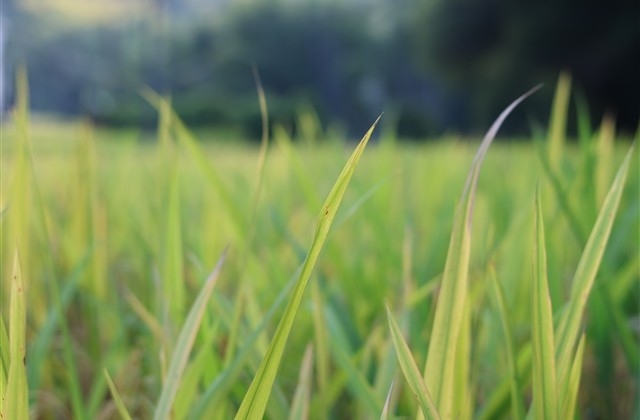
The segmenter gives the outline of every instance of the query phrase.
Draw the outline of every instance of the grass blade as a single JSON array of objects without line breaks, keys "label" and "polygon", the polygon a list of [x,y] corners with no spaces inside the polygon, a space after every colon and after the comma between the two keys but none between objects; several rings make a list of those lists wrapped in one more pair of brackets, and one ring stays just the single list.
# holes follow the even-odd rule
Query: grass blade
[{"label": "grass blade", "polygon": [[108,385],[121,418],[124,420],[131,420],[131,417],[122,400],[106,368],[103,370],[103,374]]},{"label": "grass blade", "polygon": [[567,419],[574,419],[577,399],[580,385],[580,379],[582,371],[582,364],[585,346],[585,335],[582,334],[573,362],[569,378],[567,393],[565,401],[563,402],[562,411],[562,418]]},{"label": "grass blade", "polygon": [[550,121],[549,134],[549,157],[553,169],[558,170],[563,152],[565,142],[567,118],[569,105],[571,86],[571,76],[567,73],[562,73],[559,78],[556,88]]},{"label": "grass blade", "polygon": [[[582,317],[610,234],[617,209],[619,205],[630,162],[633,155],[633,145],[624,160],[611,186],[599,213],[579,262],[572,282],[570,300],[561,319],[556,338],[557,343],[558,379],[560,390],[566,389],[574,349],[578,336]],[[564,405],[564,397],[560,404]]]},{"label": "grass blade", "polygon": [[539,190],[536,191],[536,204],[534,220],[534,229],[532,303],[532,324],[533,370],[532,374],[533,388],[533,408],[534,418],[542,420],[546,419],[551,420],[558,418],[558,410],[554,343],[553,316],[548,286],[547,271],[547,261],[545,245],[545,239]]},{"label": "grass blade", "polygon": [[236,415],[236,419],[255,419],[263,416],[288,337],[310,276],[326,239],[337,210],[359,160],[379,119],[378,119],[365,135],[347,162],[323,205],[318,221],[314,238],[299,278],[294,288],[293,295],[289,301],[265,356]]},{"label": "grass blade", "polygon": [[3,410],[3,418],[10,419],[28,419],[28,393],[26,363],[26,320],[25,287],[18,249],[14,255],[11,283],[9,343],[9,367],[6,394],[2,396],[5,400]]},{"label": "grass blade", "polygon": [[313,348],[311,344],[309,344],[304,354],[300,370],[299,382],[294,395],[289,416],[289,420],[303,420],[309,418],[309,402],[312,383],[313,352]]},{"label": "grass blade", "polygon": [[[174,130],[176,139],[179,145],[185,149],[201,172],[205,177],[208,183],[219,195],[226,209],[226,213],[230,215],[235,230],[239,239],[244,240],[242,233],[246,224],[246,213],[233,198],[231,191],[223,181],[222,177],[208,159],[206,154],[194,135],[185,125],[175,112],[171,111],[171,122],[170,127]],[[145,88],[140,92],[141,96],[160,112],[166,107],[171,110],[170,105],[167,100],[149,88]]]},{"label": "grass blade", "polygon": [[427,420],[440,419],[440,416],[433,400],[422,378],[418,368],[408,346],[403,337],[399,327],[387,305],[387,316],[393,342],[399,363],[409,386],[413,393],[417,398],[423,414]]},{"label": "grass blade", "polygon": [[[0,385],[2,390],[6,389],[10,359],[9,354],[9,338],[4,320],[4,318],[0,312]],[[0,398],[0,412],[2,412],[3,399]]]},{"label": "grass blade", "polygon": [[[328,379],[330,375],[329,368],[330,364],[329,343],[328,333],[326,323],[323,314],[324,302],[321,290],[318,282],[313,282],[311,286],[311,296],[314,309],[312,313],[313,321],[316,377],[317,389],[316,395],[324,396],[327,389]],[[319,413],[315,411],[319,418],[327,418],[326,411]],[[325,410],[325,406],[320,410]]]},{"label": "grass blade", "polygon": [[[384,406],[382,411],[380,420],[388,420],[389,418],[390,405],[395,382],[393,381],[392,381],[388,391]],[[417,365],[416,368],[417,370]]]},{"label": "grass blade", "polygon": [[511,406],[512,418],[515,420],[522,420],[525,416],[525,411],[522,399],[523,392],[518,379],[518,375],[513,348],[513,339],[506,306],[503,290],[496,276],[495,270],[491,267],[491,278],[496,297],[497,304],[504,334],[506,355],[509,372],[509,381],[511,396]]},{"label": "grass blade", "polygon": [[164,239],[162,247],[162,265],[163,307],[168,307],[171,322],[175,325],[179,325],[186,308],[185,304],[186,296],[184,276],[182,235],[181,228],[180,178],[178,170],[174,167],[172,171],[168,195],[169,199],[168,205],[166,209]]},{"label": "grass blade", "polygon": [[219,260],[214,270],[206,280],[189,313],[178,338],[174,352],[169,367],[166,381],[161,393],[154,415],[154,420],[163,420],[169,418],[173,402],[192,347],[209,298],[217,281],[226,256],[226,249]]},{"label": "grass blade", "polygon": [[[502,123],[516,106],[542,86],[537,86],[517,99],[504,110],[493,124],[485,136],[476,154],[457,208],[446,261],[440,294],[438,299],[430,345],[425,370],[425,382],[434,394],[433,396],[442,417],[451,418],[455,385],[455,359],[450,356],[455,354],[462,324],[467,292],[467,280],[471,241],[471,224],[476,186],[482,161],[490,145]],[[468,378],[458,378],[466,381]]]}]

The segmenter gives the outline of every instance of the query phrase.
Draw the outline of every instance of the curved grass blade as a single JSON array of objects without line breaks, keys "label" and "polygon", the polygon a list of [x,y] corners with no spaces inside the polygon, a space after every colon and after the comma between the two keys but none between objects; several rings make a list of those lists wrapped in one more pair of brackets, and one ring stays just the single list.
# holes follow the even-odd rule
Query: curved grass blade
[{"label": "curved grass blade", "polygon": [[121,418],[124,420],[131,420],[131,417],[122,400],[106,368],[103,371],[103,375],[108,385]]},{"label": "curved grass blade", "polygon": [[421,408],[423,414],[427,420],[440,419],[440,415],[422,378],[418,368],[407,344],[402,336],[400,329],[391,312],[387,305],[387,316],[392,339],[400,366],[411,390],[416,397]]},{"label": "curved grass blade", "polygon": [[307,284],[336,214],[340,203],[359,160],[379,119],[379,117],[360,142],[347,162],[323,205],[318,220],[315,235],[301,273],[296,285],[265,356],[236,415],[236,419],[249,419],[262,418],[264,413],[291,328],[303,296]]},{"label": "curved grass blade", "polygon": [[4,400],[2,417],[8,419],[28,419],[28,391],[26,365],[26,314],[24,282],[18,249],[14,255],[12,275],[11,279],[9,333],[9,366],[6,393],[1,396]]},{"label": "curved grass blade", "polygon": [[181,378],[185,368],[203,316],[207,303],[216,283],[226,256],[226,248],[213,271],[206,280],[190,311],[179,335],[169,367],[166,380],[157,405],[154,416],[154,420],[163,420],[170,417],[171,408],[180,383]]},{"label": "curved grass blade", "polygon": [[[556,337],[557,345],[556,356],[558,363],[558,383],[561,391],[566,389],[571,365],[571,361],[579,333],[581,320],[612,228],[614,219],[619,205],[623,190],[634,147],[632,146],[624,160],[611,186],[599,213],[579,262],[572,282],[570,300],[560,322]],[[560,403],[564,405],[565,396]]]},{"label": "curved grass blade", "polygon": [[503,290],[496,276],[495,270],[491,266],[491,282],[495,291],[496,299],[502,325],[505,341],[505,345],[506,355],[509,372],[509,381],[511,396],[511,411],[513,420],[522,420],[525,416],[525,411],[522,399],[523,393],[518,378],[517,368],[514,355],[513,346],[513,339],[510,324],[509,326],[508,315]]},{"label": "curved grass blade", "polygon": [[557,385],[556,377],[553,320],[553,316],[548,286],[547,271],[547,261],[545,245],[545,239],[539,190],[536,190],[536,204],[534,220],[533,272],[532,309],[532,324],[533,366],[532,378],[533,384],[533,408],[534,418],[542,420],[552,420],[558,418]]},{"label": "curved grass blade", "polygon": [[485,136],[475,156],[460,200],[457,207],[439,297],[437,303],[430,345],[424,374],[426,385],[431,389],[439,411],[443,417],[450,418],[452,414],[454,392],[456,388],[455,380],[467,380],[467,378],[455,378],[455,359],[451,356],[456,353],[457,342],[462,324],[467,292],[467,280],[471,241],[471,225],[476,185],[482,161],[500,126],[514,108],[542,86],[539,85],[518,98],[503,111],[493,124]]}]

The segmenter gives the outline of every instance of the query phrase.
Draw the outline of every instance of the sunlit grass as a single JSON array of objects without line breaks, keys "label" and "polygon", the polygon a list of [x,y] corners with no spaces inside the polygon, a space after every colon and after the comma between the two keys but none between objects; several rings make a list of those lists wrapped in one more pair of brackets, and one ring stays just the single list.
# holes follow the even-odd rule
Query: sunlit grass
[{"label": "sunlit grass", "polygon": [[[555,105],[549,135],[528,143],[483,143],[479,155],[476,140],[443,139],[426,145],[404,145],[392,139],[367,145],[371,131],[361,143],[299,141],[277,125],[258,147],[201,142],[171,110],[169,100],[147,92],[147,98],[161,116],[157,132],[108,131],[83,123],[30,120],[24,80],[19,109],[3,132],[1,163],[2,303],[1,344],[3,413],[14,413],[27,402],[32,418],[208,418],[256,417],[301,419],[414,417],[419,412],[430,418],[522,418],[526,416],[568,418],[598,409],[601,415],[634,415],[638,375],[638,337],[630,325],[638,311],[638,189],[638,158],[626,142],[616,138],[610,120],[574,144],[563,138],[565,105]],[[320,140],[323,136],[311,114],[300,118],[306,137]],[[26,349],[26,371],[15,364],[23,338]],[[24,303],[16,293],[15,266],[24,285]],[[569,79],[562,79],[559,95],[568,95]],[[579,397],[580,393],[599,396],[592,402]],[[612,360],[605,349],[612,349],[621,360]],[[480,172],[477,156],[487,154]],[[22,264],[13,263],[17,246]],[[223,267],[217,264],[228,246]]]}]

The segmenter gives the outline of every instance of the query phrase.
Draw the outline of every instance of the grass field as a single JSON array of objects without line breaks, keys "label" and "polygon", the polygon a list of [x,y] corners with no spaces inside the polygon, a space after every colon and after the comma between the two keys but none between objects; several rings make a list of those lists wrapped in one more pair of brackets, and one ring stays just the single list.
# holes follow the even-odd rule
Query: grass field
[{"label": "grass field", "polygon": [[24,83],[14,117],[2,128],[2,268],[1,377],[3,418],[82,419],[133,418],[213,419],[242,418],[339,419],[400,418],[511,418],[631,418],[638,415],[640,262],[639,243],[640,182],[637,152],[628,140],[616,139],[611,119],[596,127],[581,117],[579,139],[568,144],[564,136],[569,90],[566,80],[559,85],[548,129],[526,142],[500,142],[490,147],[482,164],[477,141],[449,138],[426,144],[403,144],[385,131],[374,145],[363,143],[294,141],[278,127],[264,147],[196,141],[161,98],[151,98],[161,117],[153,141],[143,141],[137,131],[105,131],[87,124],[29,120]]}]

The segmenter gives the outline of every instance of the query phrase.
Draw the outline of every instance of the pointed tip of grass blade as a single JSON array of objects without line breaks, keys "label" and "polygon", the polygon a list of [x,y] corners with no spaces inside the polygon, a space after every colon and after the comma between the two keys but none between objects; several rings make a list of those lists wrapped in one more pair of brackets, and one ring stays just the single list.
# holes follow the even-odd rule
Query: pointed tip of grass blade
[{"label": "pointed tip of grass blade", "polygon": [[285,346],[308,282],[327,237],[339,206],[357,165],[376,125],[380,118],[379,117],[364,136],[347,161],[327,197],[318,216],[315,234],[310,248],[305,259],[301,273],[296,283],[291,297],[277,327],[266,353],[236,414],[235,419],[245,419],[262,418],[264,414],[284,351]]},{"label": "pointed tip of grass blade", "polygon": [[560,386],[564,386],[568,381],[571,357],[578,339],[581,321],[611,232],[624,187],[635,145],[632,145],[620,167],[609,189],[590,234],[577,266],[571,285],[570,300],[562,317],[558,328],[557,341],[557,353],[559,381]]},{"label": "pointed tip of grass blade", "polygon": [[167,379],[160,395],[154,416],[155,420],[169,419],[172,406],[194,342],[208,301],[221,271],[223,265],[225,261],[228,248],[225,248],[220,257],[214,269],[204,283],[197,297],[190,310],[181,330],[172,356],[167,375]]},{"label": "pointed tip of grass blade", "polygon": [[500,126],[517,105],[542,87],[538,85],[515,100],[500,114],[486,134],[476,153],[457,207],[446,260],[440,293],[437,301],[430,344],[424,374],[425,381],[432,391],[440,413],[445,417],[449,417],[453,408],[455,390],[459,380],[466,382],[467,378],[457,378],[455,374],[456,359],[451,356],[457,353],[458,338],[463,322],[468,290],[467,283],[471,243],[471,231],[476,187],[480,169],[484,157]]},{"label": "pointed tip of grass blade", "polygon": [[381,414],[381,420],[385,420],[389,419],[389,416],[391,399],[395,384],[395,380],[393,380],[390,385],[385,402],[382,413]]},{"label": "pointed tip of grass blade", "polygon": [[119,393],[108,372],[105,367],[103,370],[103,375],[107,383],[110,390],[118,411],[122,419],[127,420],[131,420],[131,417],[122,400]]},{"label": "pointed tip of grass blade", "polygon": [[[480,166],[487,152],[489,147],[493,141],[503,123],[513,110],[522,102],[530,96],[542,88],[544,85],[540,83],[516,99],[506,108],[499,115],[486,133],[473,159],[472,166],[467,178],[463,194],[461,198],[461,203],[466,200],[468,194],[471,198],[471,209],[473,206],[475,191],[475,187],[478,178]],[[470,211],[467,223],[471,225],[471,216],[474,211]]]}]

